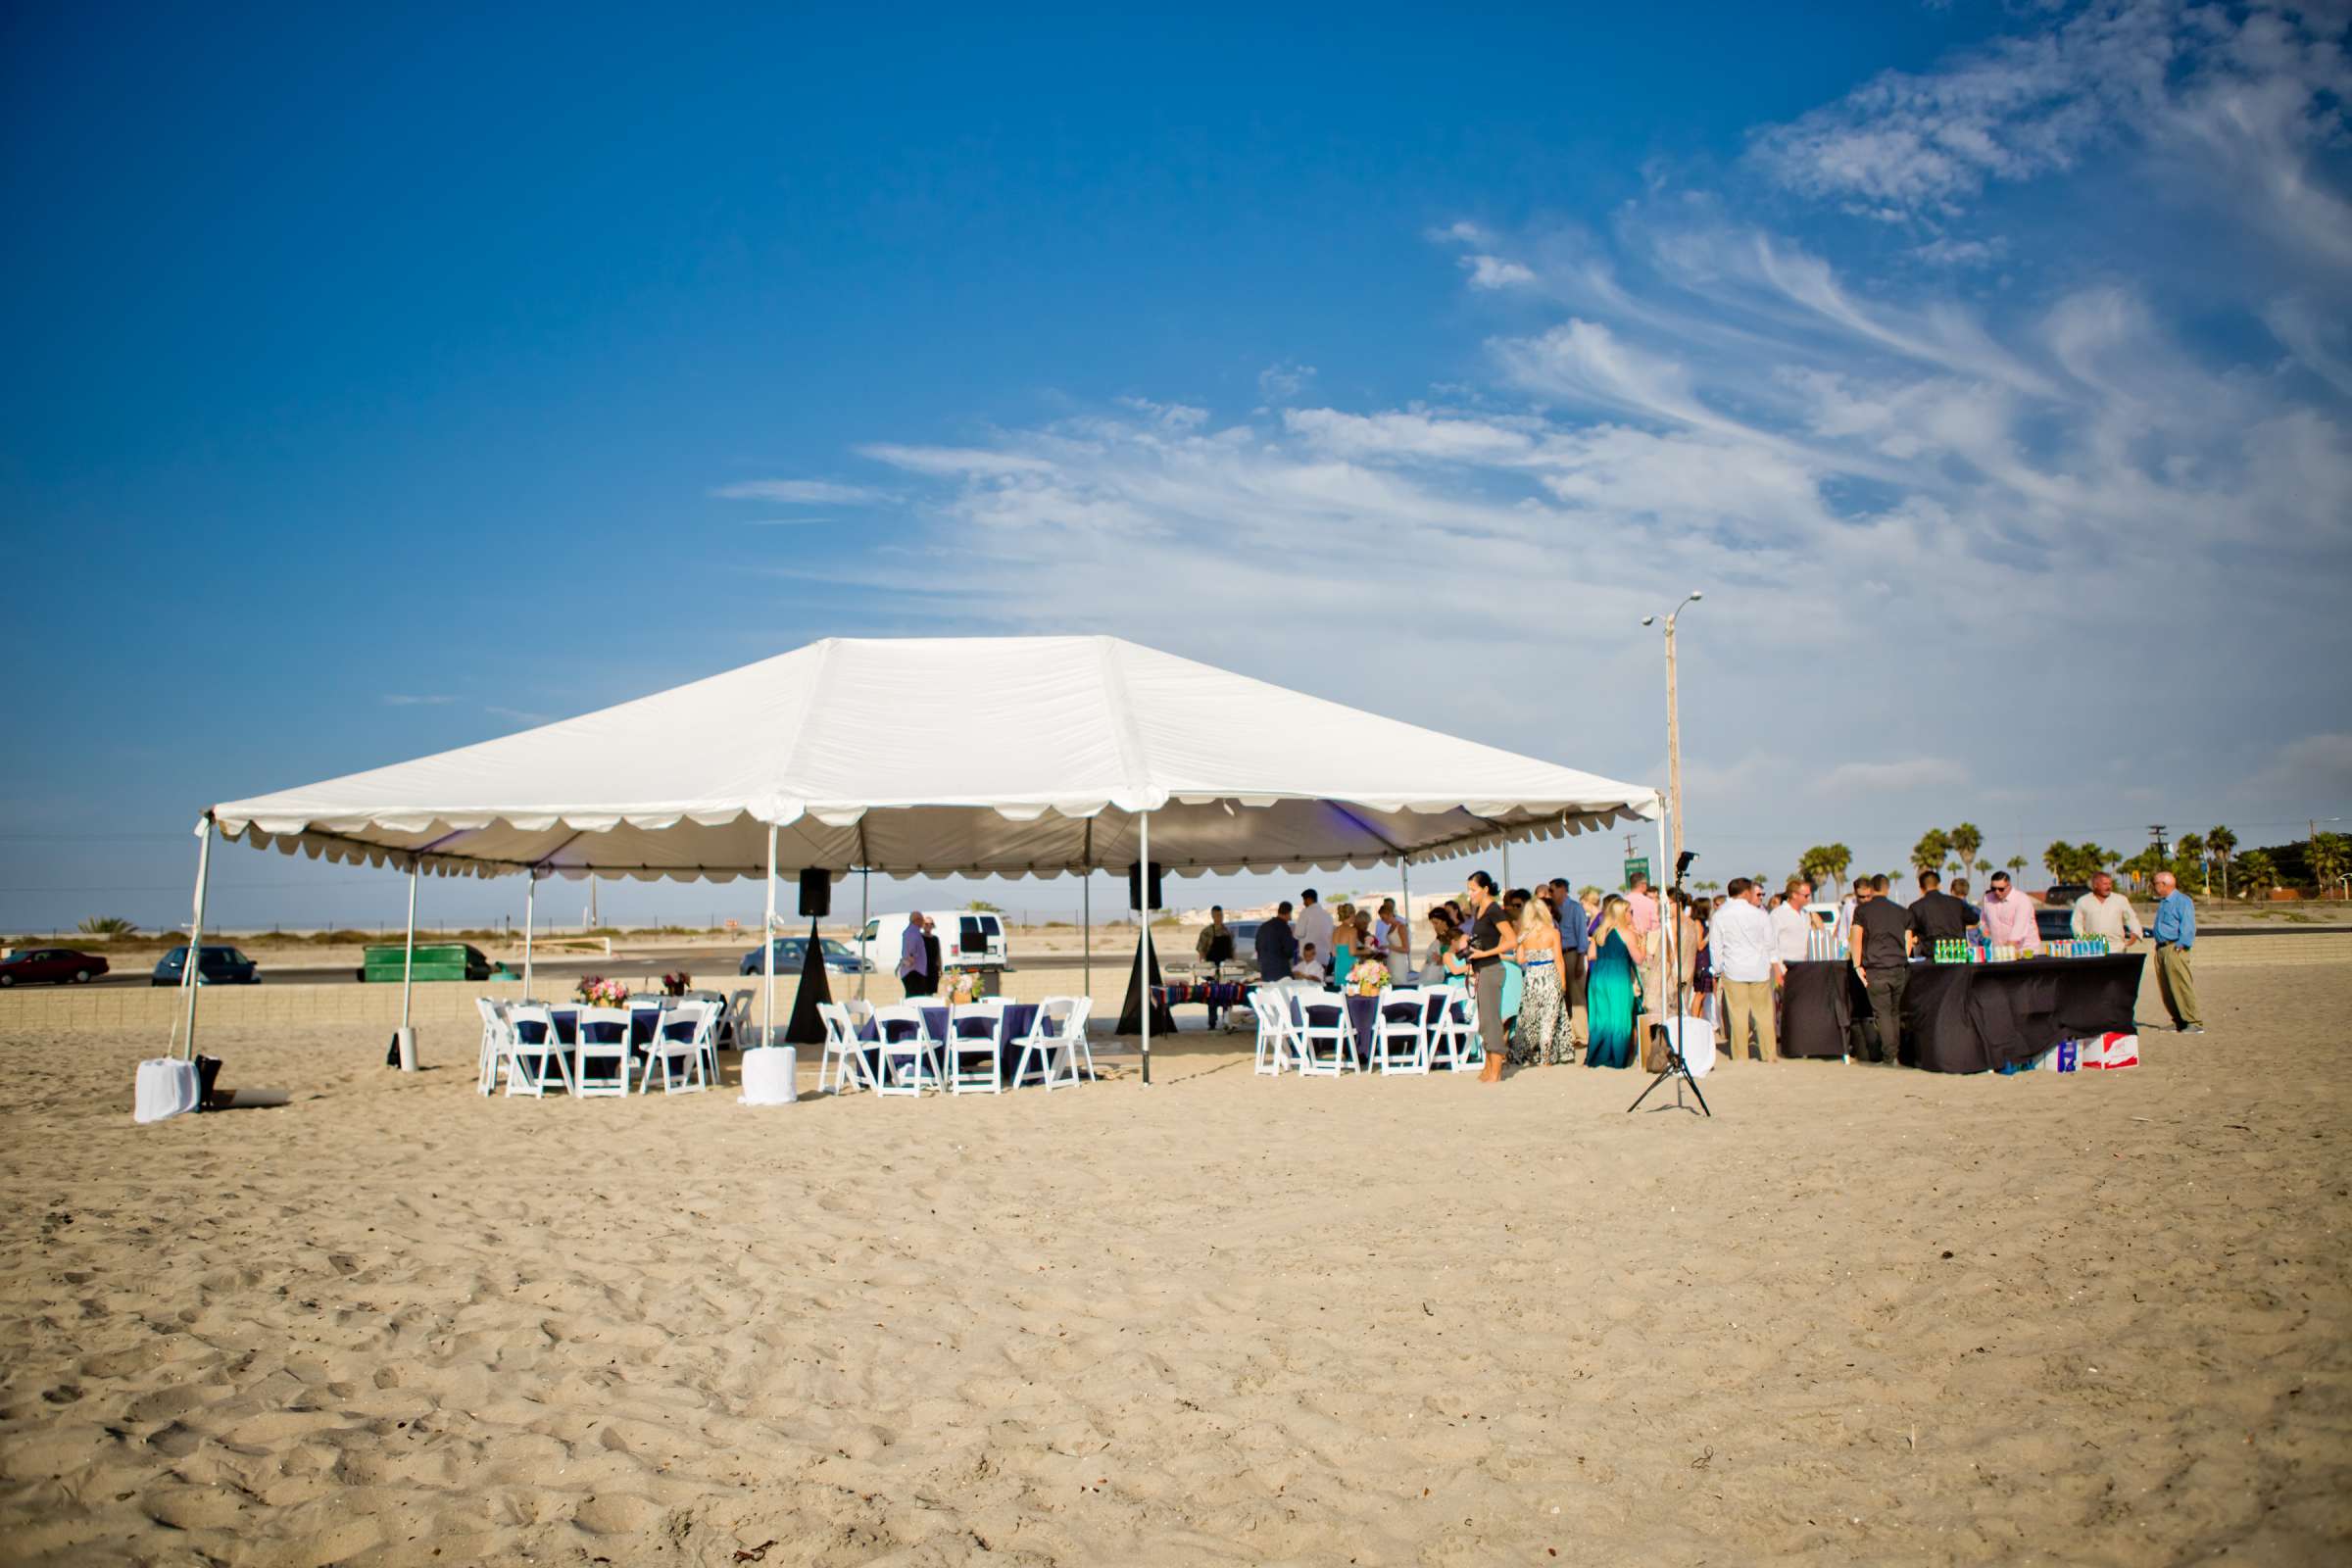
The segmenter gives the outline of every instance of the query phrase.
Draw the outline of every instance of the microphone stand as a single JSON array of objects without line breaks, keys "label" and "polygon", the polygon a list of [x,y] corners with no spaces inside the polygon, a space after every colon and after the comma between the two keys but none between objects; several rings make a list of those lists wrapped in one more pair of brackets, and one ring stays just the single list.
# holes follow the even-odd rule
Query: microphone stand
[{"label": "microphone stand", "polygon": [[[1712,1113],[1686,1062],[1682,1048],[1682,1026],[1687,1014],[1684,986],[1683,957],[1684,880],[1691,855],[1685,855],[1676,865],[1674,879],[1666,900],[1668,918],[1673,921],[1673,955],[1675,969],[1674,1023],[1667,1033],[1667,1064],[1629,1107],[1628,1114],[1638,1109],[1657,1086],[1672,1078],[1676,1096],[1673,1107],[1712,1117]],[[1683,1102],[1682,1090],[1687,1083],[1697,1102],[1695,1108]]]}]

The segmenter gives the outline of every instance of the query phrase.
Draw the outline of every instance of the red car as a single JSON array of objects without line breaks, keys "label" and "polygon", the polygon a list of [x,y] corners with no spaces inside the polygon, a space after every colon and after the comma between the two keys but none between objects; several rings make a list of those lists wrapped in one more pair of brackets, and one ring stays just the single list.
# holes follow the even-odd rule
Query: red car
[{"label": "red car", "polygon": [[109,970],[108,960],[104,957],[66,949],[24,949],[0,961],[0,988],[35,983],[85,983]]}]

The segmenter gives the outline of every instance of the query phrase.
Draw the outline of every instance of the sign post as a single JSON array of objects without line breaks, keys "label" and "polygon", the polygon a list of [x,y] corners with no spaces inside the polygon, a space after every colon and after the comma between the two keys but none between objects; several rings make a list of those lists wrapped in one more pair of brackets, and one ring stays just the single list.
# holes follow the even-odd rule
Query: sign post
[{"label": "sign post", "polygon": [[1649,874],[1649,861],[1646,856],[1641,857],[1628,857],[1624,862],[1624,887],[1630,891],[1636,876],[1647,878]]}]

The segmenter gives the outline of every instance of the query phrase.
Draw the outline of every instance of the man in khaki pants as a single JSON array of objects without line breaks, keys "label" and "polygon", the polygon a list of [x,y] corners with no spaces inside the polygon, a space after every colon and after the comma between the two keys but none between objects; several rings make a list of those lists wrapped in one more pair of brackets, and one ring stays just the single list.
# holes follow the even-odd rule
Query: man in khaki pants
[{"label": "man in khaki pants", "polygon": [[1786,973],[1778,954],[1771,918],[1762,908],[1760,885],[1743,877],[1733,879],[1727,889],[1728,901],[1712,921],[1708,936],[1716,975],[1724,996],[1726,1020],[1723,1060],[1738,1060],[1743,1055],[1752,1030],[1761,1061],[1776,1060],[1775,989]]},{"label": "man in khaki pants", "polygon": [[2154,877],[2154,889],[2159,898],[2153,932],[2156,944],[2156,974],[2160,996],[2179,1033],[2204,1034],[2192,974],[2190,956],[2195,936],[2194,901],[2179,889],[2173,873],[2160,871]]}]

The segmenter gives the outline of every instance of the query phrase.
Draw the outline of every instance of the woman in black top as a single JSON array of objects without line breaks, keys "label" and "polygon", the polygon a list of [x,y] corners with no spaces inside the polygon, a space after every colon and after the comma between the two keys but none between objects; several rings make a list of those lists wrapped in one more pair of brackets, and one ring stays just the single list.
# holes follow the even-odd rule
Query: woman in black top
[{"label": "woman in black top", "polygon": [[1518,936],[1496,895],[1496,886],[1489,874],[1480,870],[1471,874],[1465,889],[1476,916],[1462,955],[1471,970],[1485,1058],[1480,1082],[1500,1082],[1506,1055],[1502,1010],[1502,956],[1516,947]]}]

